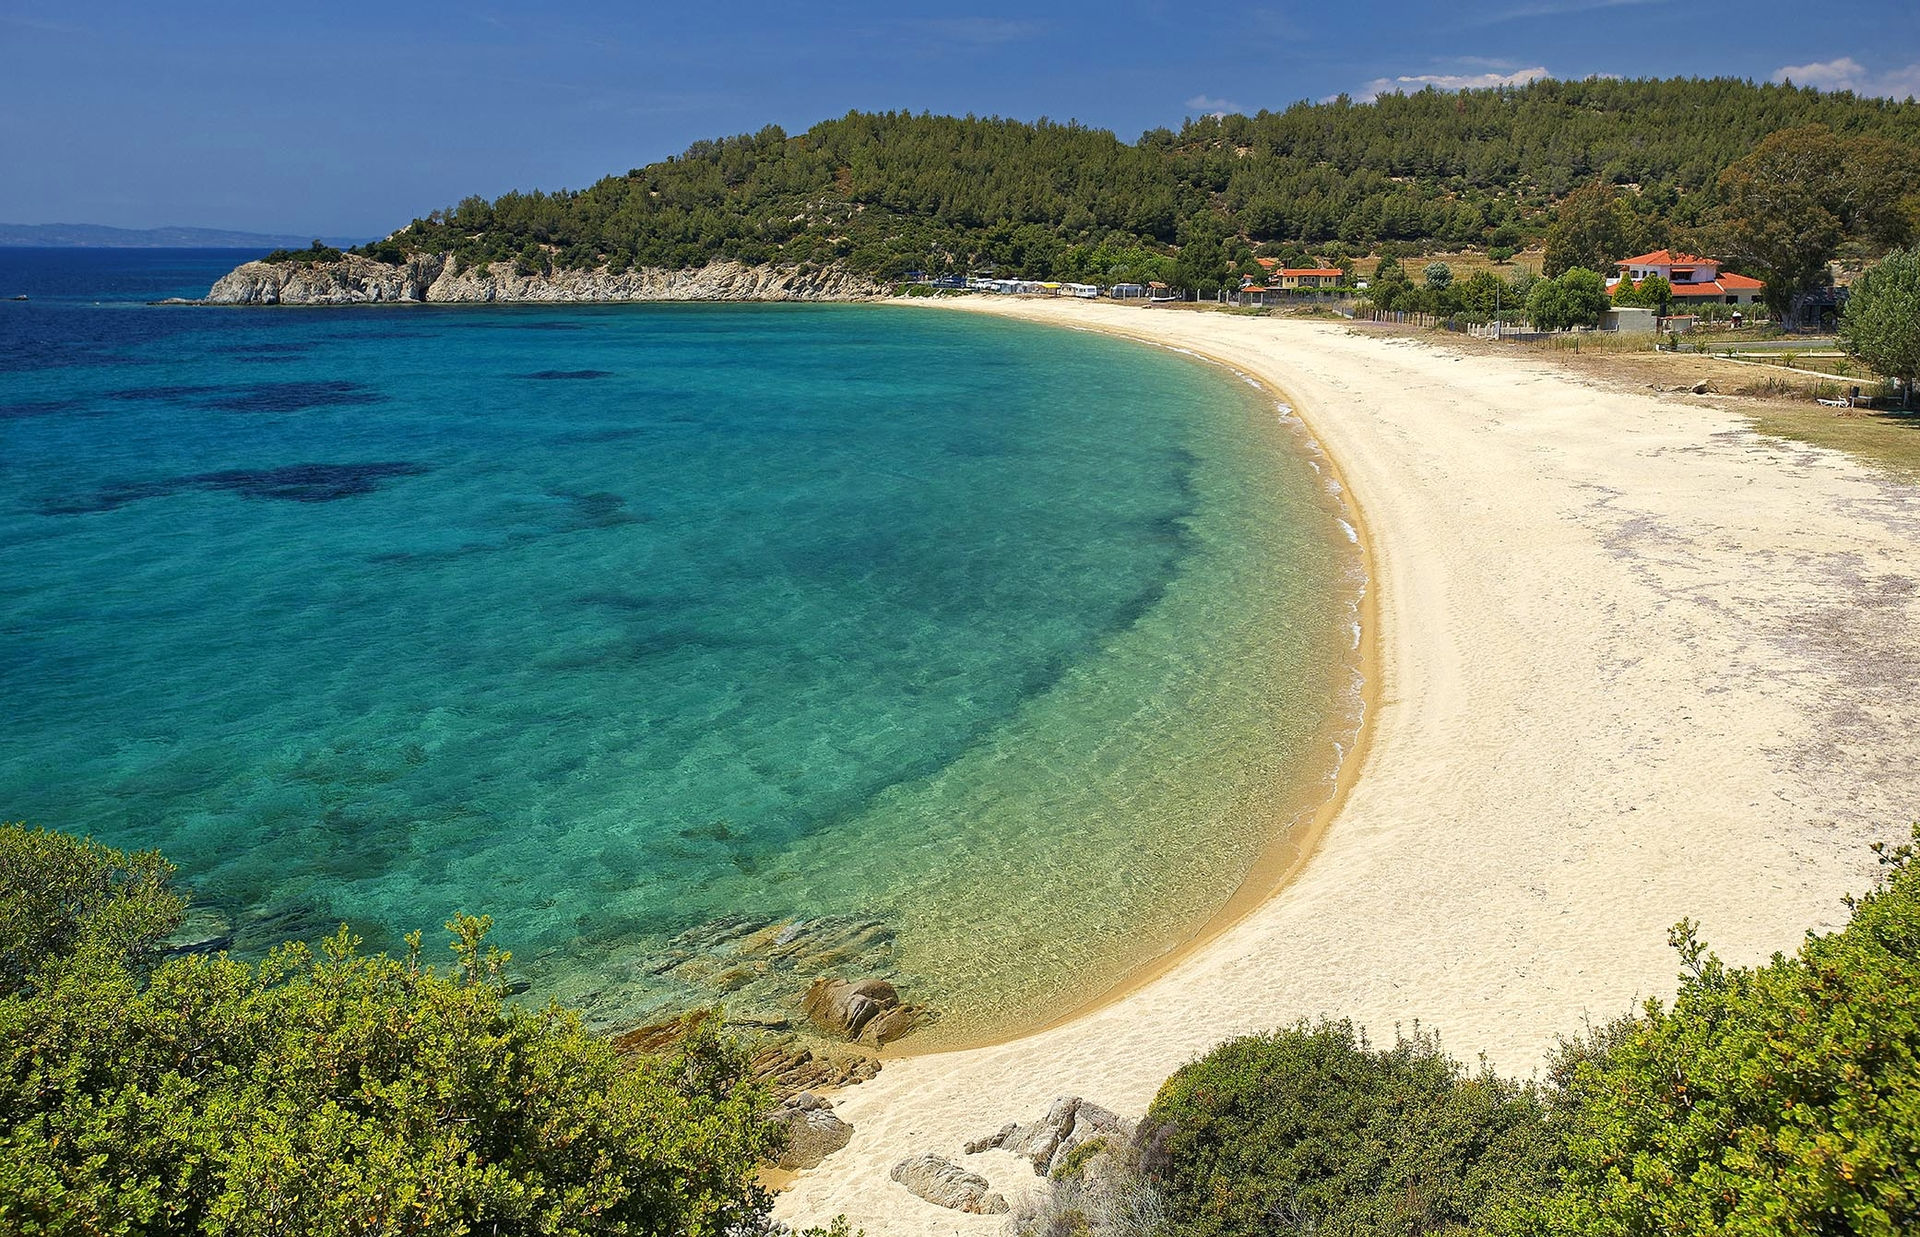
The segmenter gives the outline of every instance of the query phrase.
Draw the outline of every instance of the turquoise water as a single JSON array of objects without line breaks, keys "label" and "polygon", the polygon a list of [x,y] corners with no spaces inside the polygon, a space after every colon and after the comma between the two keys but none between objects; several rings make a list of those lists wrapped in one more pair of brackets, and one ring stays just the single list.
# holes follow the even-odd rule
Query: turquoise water
[{"label": "turquoise water", "polygon": [[879,971],[942,1012],[947,1037],[990,1035],[1084,1000],[1195,930],[1328,774],[1353,687],[1351,549],[1309,454],[1266,397],[1211,366],[1098,336],[891,306],[712,306],[321,310],[150,309],[127,298],[189,288],[194,270],[65,265],[43,253],[40,267],[0,270],[43,291],[0,317],[0,815],[166,851],[241,952],[348,923],[379,948],[462,909],[489,912],[530,984],[617,1023],[700,998],[773,1011],[816,970]]}]

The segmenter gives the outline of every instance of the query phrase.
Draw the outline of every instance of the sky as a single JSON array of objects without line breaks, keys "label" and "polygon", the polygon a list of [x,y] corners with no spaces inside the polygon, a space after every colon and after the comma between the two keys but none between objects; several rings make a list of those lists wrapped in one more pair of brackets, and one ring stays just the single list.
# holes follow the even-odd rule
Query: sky
[{"label": "sky", "polygon": [[1900,97],[1920,94],[1920,4],[1913,0],[1725,0],[1458,0],[1449,4],[1192,0],[932,4],[681,0],[677,3],[303,0],[0,0],[0,222],[171,225],[372,238],[469,194],[581,186],[683,150],[690,142],[779,124],[792,132],[857,108],[1076,120],[1133,138],[1206,112],[1277,110],[1302,99],[1587,76],[1737,76]]}]

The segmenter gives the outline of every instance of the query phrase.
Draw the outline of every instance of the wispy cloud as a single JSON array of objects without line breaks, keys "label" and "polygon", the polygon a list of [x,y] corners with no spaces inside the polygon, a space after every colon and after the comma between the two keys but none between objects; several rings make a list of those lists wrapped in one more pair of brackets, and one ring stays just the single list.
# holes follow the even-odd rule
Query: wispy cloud
[{"label": "wispy cloud", "polygon": [[1881,96],[1899,99],[1920,97],[1920,62],[1878,73],[1869,70],[1851,56],[1831,60],[1781,67],[1771,77],[1777,83],[1790,80],[1795,84],[1833,91],[1846,90],[1862,95]]},{"label": "wispy cloud", "polygon": [[1226,99],[1213,97],[1200,93],[1186,100],[1184,106],[1197,112],[1218,117],[1234,113],[1244,113],[1245,109],[1239,104]]},{"label": "wispy cloud", "polygon": [[1377,78],[1365,84],[1356,98],[1362,102],[1372,101],[1382,94],[1397,92],[1411,93],[1430,87],[1445,91],[1522,85],[1550,75],[1544,66],[1532,66],[1503,73],[1497,71],[1446,74],[1436,73]]},{"label": "wispy cloud", "polygon": [[1463,24],[1471,26],[1481,26],[1534,18],[1565,16],[1599,10],[1670,3],[1670,0],[1533,0],[1501,10],[1469,18]]}]

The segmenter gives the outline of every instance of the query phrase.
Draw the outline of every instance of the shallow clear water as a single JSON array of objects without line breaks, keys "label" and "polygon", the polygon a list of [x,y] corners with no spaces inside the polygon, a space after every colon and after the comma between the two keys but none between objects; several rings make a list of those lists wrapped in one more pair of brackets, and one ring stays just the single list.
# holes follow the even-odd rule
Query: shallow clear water
[{"label": "shallow clear water", "polygon": [[529,981],[611,1023],[695,999],[773,1011],[819,969],[884,973],[943,1012],[947,1039],[998,1033],[1087,999],[1203,923],[1328,772],[1353,685],[1351,551],[1309,452],[1259,392],[1197,361],[1092,335],[887,306],[691,306],[219,310],[146,307],[147,297],[199,293],[234,255],[0,251],[0,317],[0,815],[165,850],[244,952],[348,922],[380,948],[459,909],[486,910]]}]

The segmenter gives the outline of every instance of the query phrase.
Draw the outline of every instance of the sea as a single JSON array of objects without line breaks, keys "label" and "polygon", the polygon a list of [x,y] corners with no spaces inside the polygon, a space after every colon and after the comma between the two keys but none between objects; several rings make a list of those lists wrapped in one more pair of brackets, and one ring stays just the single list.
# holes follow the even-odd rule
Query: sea
[{"label": "sea", "polygon": [[1214,363],[1098,334],[884,304],[231,308],[152,304],[201,295],[246,252],[0,249],[0,306],[0,817],[165,853],[196,908],[177,945],[251,956],[348,927],[367,949],[397,950],[418,929],[435,959],[453,913],[489,914],[522,1000],[561,999],[600,1027],[630,1026],[709,1004],[748,1026],[800,1027],[797,995],[821,975],[888,977],[926,1017],[922,1045],[1001,1039],[1084,1006],[1198,934],[1325,797],[1359,718],[1358,554],[1337,486],[1304,429],[1270,394]]}]

